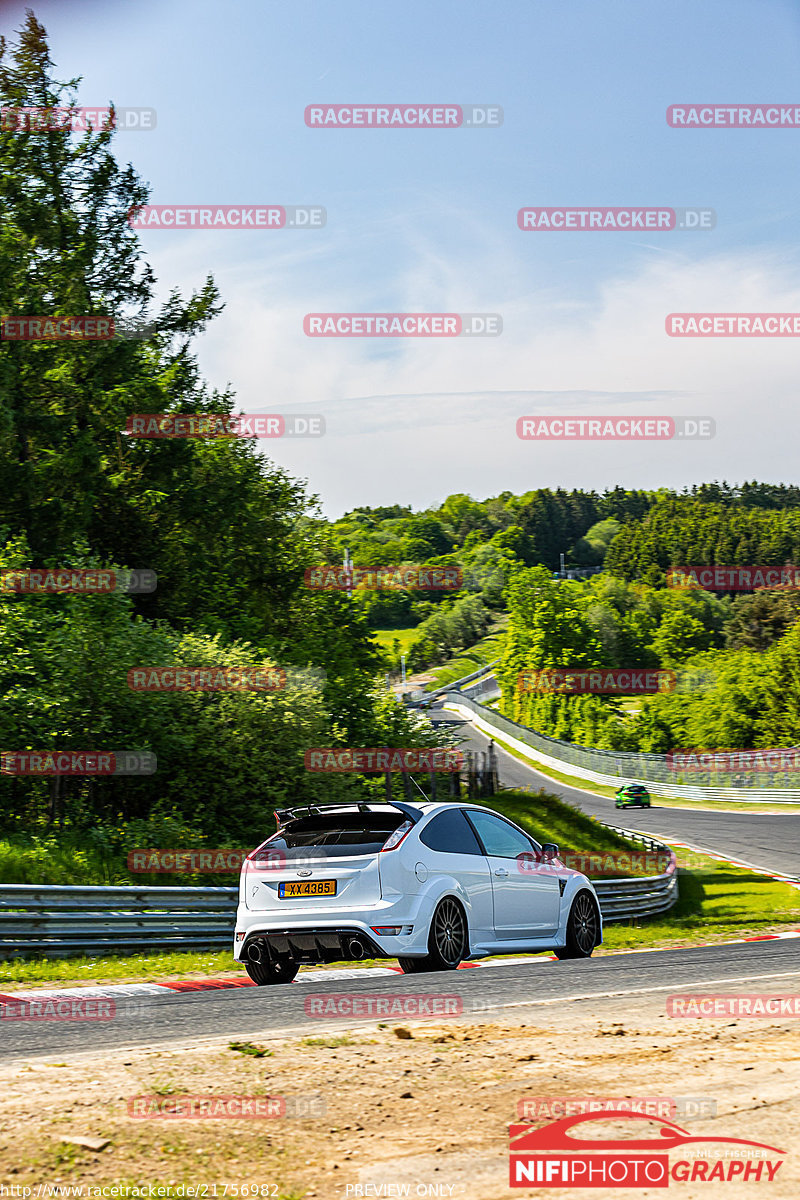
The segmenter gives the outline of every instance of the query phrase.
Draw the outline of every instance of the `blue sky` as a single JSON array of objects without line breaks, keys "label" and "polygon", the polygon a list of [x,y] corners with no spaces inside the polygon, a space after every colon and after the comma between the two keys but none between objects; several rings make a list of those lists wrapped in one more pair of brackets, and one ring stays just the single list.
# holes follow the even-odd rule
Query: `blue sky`
[{"label": "blue sky", "polygon": [[[331,516],[358,504],[433,504],[455,490],[481,496],[542,486],[676,486],[712,478],[796,479],[798,340],[668,339],[663,321],[668,311],[800,311],[797,240],[799,129],[669,129],[666,106],[681,102],[800,103],[800,5],[794,0],[521,0],[383,4],[256,0],[48,0],[32,6],[47,28],[60,74],[83,76],[82,103],[154,106],[159,116],[155,132],[119,134],[115,151],[152,185],[152,204],[323,204],[328,226],[316,231],[150,231],[140,236],[163,290],[197,287],[210,271],[222,290],[227,310],[196,345],[209,382],[234,387],[244,412],[323,412],[329,433],[320,441],[269,442],[271,456],[308,482]],[[445,341],[311,340],[302,333],[303,314],[321,311],[437,311],[502,313],[503,336]],[[517,416],[586,414],[713,415],[718,435],[704,443],[521,443],[515,433]],[[501,104],[503,127],[483,130],[314,130],[302,123],[306,104],[390,101]],[[710,232],[521,233],[515,213],[525,205],[694,205],[714,208],[718,225]],[[9,35],[24,17],[24,5],[0,0],[0,24]]]}]

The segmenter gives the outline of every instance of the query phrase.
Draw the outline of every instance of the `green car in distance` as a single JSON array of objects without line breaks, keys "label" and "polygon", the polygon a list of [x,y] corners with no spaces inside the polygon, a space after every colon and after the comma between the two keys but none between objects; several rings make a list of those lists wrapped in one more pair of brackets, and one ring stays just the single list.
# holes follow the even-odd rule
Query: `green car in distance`
[{"label": "green car in distance", "polygon": [[651,801],[649,793],[644,785],[638,784],[630,784],[621,786],[617,791],[615,798],[615,808],[622,808],[634,806],[647,807],[651,807]]}]

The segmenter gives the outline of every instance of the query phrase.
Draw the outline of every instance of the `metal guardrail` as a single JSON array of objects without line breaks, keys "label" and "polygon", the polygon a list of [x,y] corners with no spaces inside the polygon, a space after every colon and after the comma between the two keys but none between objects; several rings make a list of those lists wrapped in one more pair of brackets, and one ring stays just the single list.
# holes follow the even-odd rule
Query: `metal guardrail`
[{"label": "metal guardrail", "polygon": [[428,692],[420,689],[418,701],[426,705],[430,702],[444,695],[451,690],[460,690],[463,685],[479,679],[495,666],[502,660],[498,657],[474,671],[458,679],[451,681],[445,685]]},{"label": "metal guardrail", "polygon": [[604,922],[609,922],[632,919],[658,914],[669,910],[677,902],[679,895],[676,857],[674,851],[659,840],[603,822],[599,823],[628,840],[654,852],[669,855],[669,863],[665,872],[656,876],[598,880],[593,880]]},{"label": "metal guardrail", "polygon": [[678,782],[675,774],[666,766],[666,755],[608,751],[584,747],[542,734],[482,705],[463,691],[450,691],[445,698],[446,707],[465,707],[480,721],[505,737],[507,741],[518,744],[522,750],[551,768],[579,778],[609,786],[617,786],[630,782],[645,782],[649,791],[656,795],[677,797],[694,801],[721,800],[770,803],[775,804],[800,804],[800,788],[754,787],[689,785]]},{"label": "metal guardrail", "polygon": [[[238,887],[183,887],[0,885],[0,958],[57,958],[80,954],[99,955],[108,952],[227,947],[232,944],[238,895]],[[678,897],[675,855],[659,842],[628,831],[618,831],[631,840],[671,855],[671,865],[663,876],[595,881],[604,921],[624,920],[666,911]]]},{"label": "metal guardrail", "polygon": [[460,690],[460,694],[469,698],[482,701],[488,701],[496,699],[500,697],[502,693],[499,685],[495,677],[492,675],[475,682]]},{"label": "metal guardrail", "polygon": [[187,887],[0,885],[0,958],[29,957],[57,958],[77,954],[101,954],[105,952],[225,947],[232,945],[238,887]]}]

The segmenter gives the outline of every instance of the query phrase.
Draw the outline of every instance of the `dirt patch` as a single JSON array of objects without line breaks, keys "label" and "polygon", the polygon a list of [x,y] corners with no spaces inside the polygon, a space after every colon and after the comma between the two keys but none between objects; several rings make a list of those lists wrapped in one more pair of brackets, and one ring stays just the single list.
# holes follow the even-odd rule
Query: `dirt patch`
[{"label": "dirt patch", "polygon": [[[756,1139],[790,1152],[770,1187],[770,1196],[793,1197],[800,1191],[797,1097],[800,1080],[800,1031],[796,1022],[667,1020],[662,998],[637,997],[621,1011],[617,1001],[572,1002],[536,1015],[534,1024],[416,1024],[323,1028],[307,1039],[256,1037],[235,1052],[224,1042],[127,1050],[60,1060],[52,1057],[6,1067],[0,1105],[0,1180],[9,1185],[58,1184],[207,1185],[207,1196],[258,1185],[262,1196],[338,1198],[406,1195],[478,1200],[552,1195],[552,1191],[508,1187],[508,1124],[518,1121],[518,1102],[527,1097],[687,1097],[716,1103],[717,1116],[674,1117],[695,1136]],[[259,1097],[263,1112],[287,1104],[287,1116],[265,1118],[135,1119],[127,1114],[131,1098],[151,1095],[171,1103],[186,1095]],[[709,1197],[712,1187],[698,1183],[673,1184],[684,1198]],[[100,1151],[61,1141],[65,1138],[110,1140]],[[734,1182],[725,1185],[734,1196],[751,1184]],[[598,1200],[621,1192],[592,1189]],[[638,1193],[656,1197],[664,1192],[655,1188]]]}]

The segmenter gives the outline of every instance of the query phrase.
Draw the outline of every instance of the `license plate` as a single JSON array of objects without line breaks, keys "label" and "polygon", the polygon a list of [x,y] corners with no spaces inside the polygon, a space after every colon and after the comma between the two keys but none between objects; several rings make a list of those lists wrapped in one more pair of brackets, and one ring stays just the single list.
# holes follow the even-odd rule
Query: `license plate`
[{"label": "license plate", "polygon": [[321,880],[315,881],[281,882],[278,887],[278,898],[296,898],[326,896],[332,896],[336,894],[337,886],[337,880]]}]

